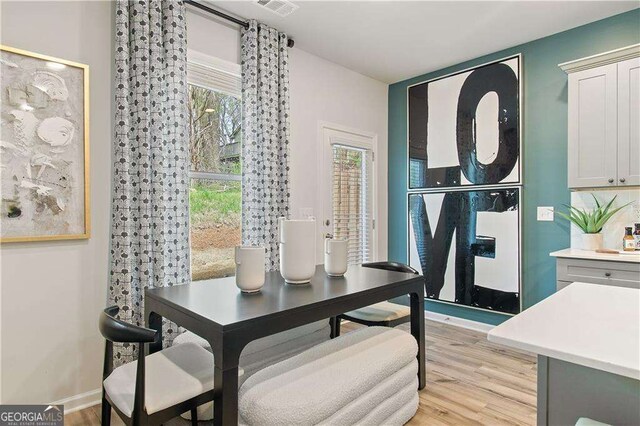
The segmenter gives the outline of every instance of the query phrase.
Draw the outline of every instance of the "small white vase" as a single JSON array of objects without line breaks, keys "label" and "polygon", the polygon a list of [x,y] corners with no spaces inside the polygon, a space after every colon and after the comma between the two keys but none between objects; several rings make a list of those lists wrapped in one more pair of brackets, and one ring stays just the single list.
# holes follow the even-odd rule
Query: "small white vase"
[{"label": "small white vase", "polygon": [[579,244],[580,244],[578,248],[584,250],[590,251],[594,251],[603,247],[603,235],[600,233],[591,234],[587,233],[580,234]]},{"label": "small white vase", "polygon": [[330,238],[325,238],[324,259],[324,267],[327,275],[334,277],[339,277],[344,275],[348,267],[348,240],[343,240]]},{"label": "small white vase", "polygon": [[236,286],[244,293],[252,293],[260,291],[264,284],[265,280],[265,247],[235,246],[235,253],[236,275]]}]

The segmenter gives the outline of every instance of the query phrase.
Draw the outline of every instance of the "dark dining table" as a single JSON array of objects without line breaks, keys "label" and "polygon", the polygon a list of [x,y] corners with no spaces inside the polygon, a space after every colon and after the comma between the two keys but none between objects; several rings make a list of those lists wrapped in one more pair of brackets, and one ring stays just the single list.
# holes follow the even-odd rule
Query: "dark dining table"
[{"label": "dark dining table", "polygon": [[[424,281],[424,277],[408,273],[389,271],[358,266],[350,266],[344,277],[328,277],[320,264],[309,284],[287,285],[278,271],[268,272],[265,278],[265,285],[259,293],[242,294],[236,286],[234,277],[222,278],[163,288],[145,290],[145,315],[148,326],[162,333],[162,321],[163,317],[208,340],[214,355],[214,425],[238,425],[238,372],[240,355],[244,347],[251,341],[280,332],[393,298],[409,294],[411,313],[410,329],[418,344],[418,380],[420,389],[425,387]],[[162,349],[162,338],[150,346],[150,353]]]}]

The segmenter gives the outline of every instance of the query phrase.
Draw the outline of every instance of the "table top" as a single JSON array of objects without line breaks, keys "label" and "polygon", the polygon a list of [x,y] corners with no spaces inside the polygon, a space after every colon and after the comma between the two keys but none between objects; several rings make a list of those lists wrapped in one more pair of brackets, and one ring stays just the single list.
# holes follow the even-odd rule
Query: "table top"
[{"label": "table top", "polygon": [[614,254],[606,253],[598,253],[594,251],[569,248],[550,253],[550,256],[562,258],[571,258],[589,260],[623,262],[636,263],[640,263],[640,252],[631,252]]},{"label": "table top", "polygon": [[422,281],[423,277],[415,274],[382,270],[354,265],[350,266],[344,277],[327,277],[323,265],[318,265],[314,276],[309,284],[286,284],[278,271],[267,272],[264,286],[260,292],[251,294],[242,294],[235,284],[235,277],[224,278],[194,282],[188,285],[182,285],[146,290],[146,296],[163,302],[174,308],[224,327],[231,326],[279,312],[310,308],[334,301],[343,301],[392,287],[415,283],[416,280]]},{"label": "table top", "polygon": [[575,282],[491,330],[488,334],[488,340],[507,346],[640,380],[640,289]]}]

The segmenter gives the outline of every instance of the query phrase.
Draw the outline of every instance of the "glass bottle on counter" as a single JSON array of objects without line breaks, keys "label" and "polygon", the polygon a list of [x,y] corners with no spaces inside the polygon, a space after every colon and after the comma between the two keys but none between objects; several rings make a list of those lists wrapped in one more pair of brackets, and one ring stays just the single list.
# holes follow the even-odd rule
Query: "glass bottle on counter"
[{"label": "glass bottle on counter", "polygon": [[635,230],[633,236],[634,236],[635,248],[636,251],[640,251],[640,223],[635,223]]},{"label": "glass bottle on counter", "polygon": [[635,241],[634,237],[632,233],[632,227],[625,227],[625,234],[623,238],[623,250],[626,251],[635,251]]}]

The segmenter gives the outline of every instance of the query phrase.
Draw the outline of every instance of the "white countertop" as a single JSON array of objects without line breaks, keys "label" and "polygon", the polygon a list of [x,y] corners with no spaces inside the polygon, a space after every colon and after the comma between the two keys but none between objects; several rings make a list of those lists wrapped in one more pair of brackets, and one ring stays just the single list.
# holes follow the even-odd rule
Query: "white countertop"
[{"label": "white countertop", "polygon": [[640,380],[640,290],[638,289],[575,282],[491,330],[488,334],[488,340],[499,344],[581,365]]},{"label": "white countertop", "polygon": [[640,263],[640,252],[636,252],[632,254],[617,254],[599,253],[592,251],[569,248],[550,253],[550,256],[564,258],[573,258],[591,260],[598,260],[622,262]]}]

